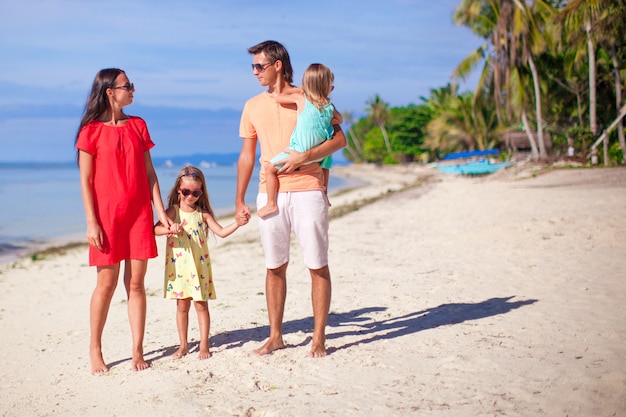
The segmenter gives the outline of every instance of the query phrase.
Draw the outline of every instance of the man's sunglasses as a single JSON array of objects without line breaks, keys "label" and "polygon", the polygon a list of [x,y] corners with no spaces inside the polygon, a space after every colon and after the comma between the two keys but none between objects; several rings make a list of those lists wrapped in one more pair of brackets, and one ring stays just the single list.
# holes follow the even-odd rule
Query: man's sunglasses
[{"label": "man's sunglasses", "polygon": [[271,63],[261,64],[257,63],[255,64],[251,64],[252,69],[253,71],[255,70],[258,72],[262,72],[269,66],[273,64]]},{"label": "man's sunglasses", "polygon": [[202,190],[197,190],[193,191],[189,189],[180,189],[181,194],[185,197],[189,196],[190,194],[194,196],[193,197],[197,198],[201,196],[203,194]]}]

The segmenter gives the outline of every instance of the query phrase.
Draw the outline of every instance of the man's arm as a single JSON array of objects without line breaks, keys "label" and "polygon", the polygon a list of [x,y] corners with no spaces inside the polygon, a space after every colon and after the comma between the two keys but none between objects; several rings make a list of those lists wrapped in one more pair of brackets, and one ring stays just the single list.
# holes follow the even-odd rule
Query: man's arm
[{"label": "man's arm", "polygon": [[280,163],[284,165],[278,170],[278,174],[290,173],[294,171],[302,165],[310,161],[318,160],[330,155],[346,146],[346,138],[339,124],[333,124],[334,132],[332,139],[324,141],[323,143],[304,152],[300,152],[288,150],[284,151],[285,153],[289,154],[288,158]]},{"label": "man's arm", "polygon": [[236,216],[247,223],[250,217],[250,212],[249,208],[245,203],[245,196],[252,174],[254,167],[256,155],[256,147],[257,139],[243,138],[242,146],[238,161],[236,194],[235,198],[236,210]]}]

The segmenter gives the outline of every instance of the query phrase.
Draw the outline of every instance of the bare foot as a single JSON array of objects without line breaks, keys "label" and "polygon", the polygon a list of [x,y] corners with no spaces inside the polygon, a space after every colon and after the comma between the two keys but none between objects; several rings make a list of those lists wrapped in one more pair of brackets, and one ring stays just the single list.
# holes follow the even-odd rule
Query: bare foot
[{"label": "bare foot", "polygon": [[270,339],[263,346],[259,348],[254,350],[254,353],[260,356],[263,356],[272,353],[273,351],[285,348],[285,345],[282,339],[282,338],[275,342]]},{"label": "bare foot", "polygon": [[149,368],[150,367],[149,363],[144,360],[143,356],[143,352],[137,352],[132,355],[131,369],[134,371],[141,371]]},{"label": "bare foot", "polygon": [[208,349],[200,349],[198,356],[198,359],[202,360],[210,358],[212,355]]},{"label": "bare foot", "polygon": [[91,373],[94,375],[102,374],[108,371],[108,368],[105,363],[103,359],[101,351],[92,351],[90,353],[91,369]]},{"label": "bare foot", "polygon": [[321,357],[327,356],[327,351],[325,347],[325,341],[317,341],[313,340],[312,342],[311,349],[308,355],[310,357],[316,358]]},{"label": "bare foot", "polygon": [[208,340],[200,341],[198,359],[202,360],[210,358],[213,355],[210,353],[210,349]]},{"label": "bare foot", "polygon": [[274,202],[274,204],[268,204],[258,210],[257,211],[258,216],[262,218],[264,218],[277,213],[279,211],[277,206]]},{"label": "bare foot", "polygon": [[188,353],[188,346],[180,346],[178,350],[171,355],[169,356],[176,359],[181,358],[187,355]]},{"label": "bare foot", "polygon": [[149,368],[150,366],[148,362],[146,362],[143,358],[138,360],[132,359],[131,369],[134,371],[141,371]]}]

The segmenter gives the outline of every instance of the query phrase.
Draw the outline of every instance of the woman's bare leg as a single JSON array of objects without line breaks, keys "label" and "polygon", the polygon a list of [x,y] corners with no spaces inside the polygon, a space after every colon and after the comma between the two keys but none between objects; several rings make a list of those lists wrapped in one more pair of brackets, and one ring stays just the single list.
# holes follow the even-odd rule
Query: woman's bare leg
[{"label": "woman's bare leg", "polygon": [[90,352],[91,370],[92,374],[100,374],[109,370],[103,359],[102,350],[102,336],[112,298],[115,291],[119,274],[120,264],[100,267],[97,268],[97,282],[90,301]]},{"label": "woman's bare leg", "polygon": [[128,313],[133,343],[132,352],[132,361],[131,366],[133,370],[138,371],[149,368],[149,364],[144,360],[143,353],[143,341],[145,332],[146,312],[146,295],[144,281],[145,275],[147,268],[147,260],[125,260],[125,266],[124,281],[128,299]]}]

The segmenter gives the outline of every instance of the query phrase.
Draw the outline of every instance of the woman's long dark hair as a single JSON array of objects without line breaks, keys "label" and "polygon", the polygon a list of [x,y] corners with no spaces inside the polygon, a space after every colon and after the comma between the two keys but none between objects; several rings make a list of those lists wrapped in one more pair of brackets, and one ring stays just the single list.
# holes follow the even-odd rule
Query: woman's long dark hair
[{"label": "woman's long dark hair", "polygon": [[[84,109],[82,118],[75,137],[74,145],[76,145],[80,131],[86,125],[92,121],[103,117],[109,114],[111,110],[109,100],[106,93],[107,89],[115,87],[115,79],[125,71],[115,68],[107,68],[99,71],[95,78],[86,104]],[[77,152],[77,162],[78,160],[78,150]]]}]

